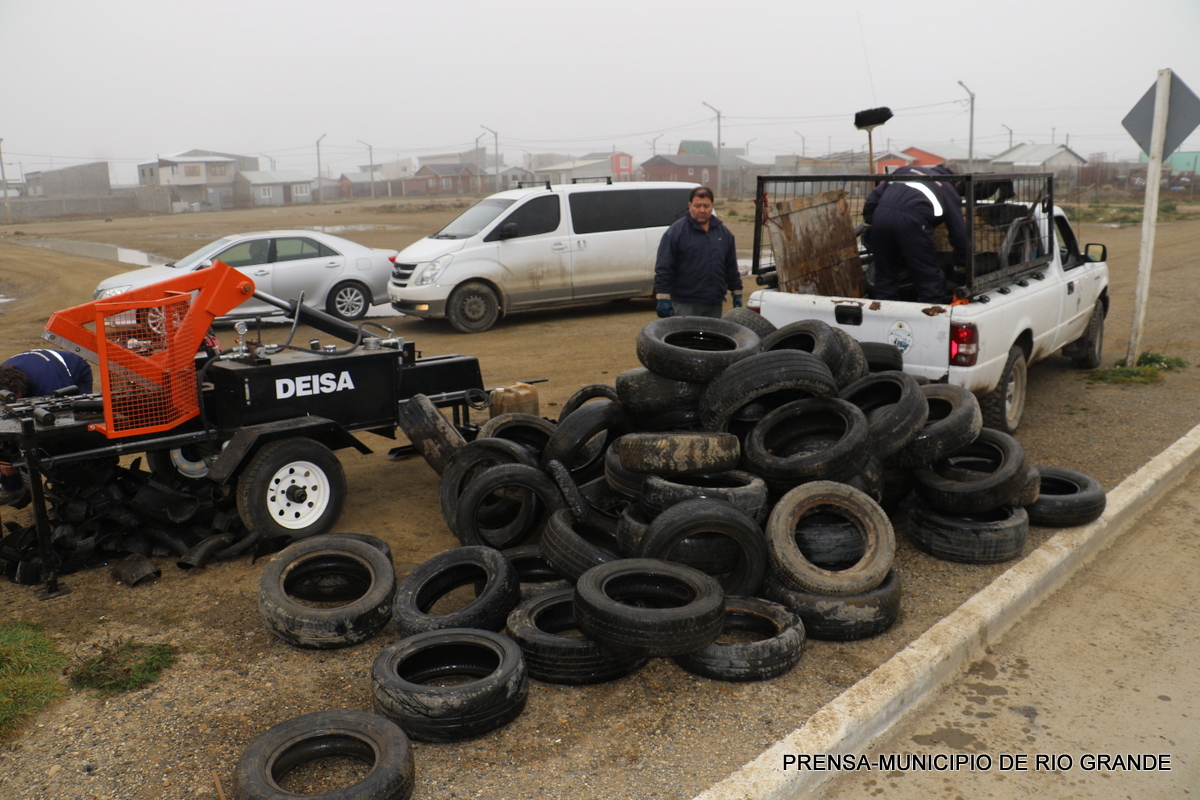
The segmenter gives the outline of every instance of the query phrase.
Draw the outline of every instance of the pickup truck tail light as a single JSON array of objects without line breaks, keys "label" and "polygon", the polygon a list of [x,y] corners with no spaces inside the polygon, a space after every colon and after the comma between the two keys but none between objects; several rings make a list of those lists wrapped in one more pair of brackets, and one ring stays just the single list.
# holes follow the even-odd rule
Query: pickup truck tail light
[{"label": "pickup truck tail light", "polygon": [[970,323],[951,324],[949,363],[955,366],[975,366],[978,355],[978,332],[976,326]]}]

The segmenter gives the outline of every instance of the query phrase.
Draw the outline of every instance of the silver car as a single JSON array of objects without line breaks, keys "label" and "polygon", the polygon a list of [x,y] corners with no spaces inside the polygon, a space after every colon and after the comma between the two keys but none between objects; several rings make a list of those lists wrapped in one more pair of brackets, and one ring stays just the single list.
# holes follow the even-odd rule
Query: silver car
[{"label": "silver car", "polygon": [[[219,260],[251,278],[258,290],[285,300],[295,300],[303,293],[305,305],[320,308],[344,320],[360,320],[372,305],[388,302],[387,286],[397,251],[370,248],[340,237],[320,232],[300,230],[280,230],[231,235],[212,242],[179,260],[166,265],[133,270],[104,279],[95,290],[94,299],[105,298],[171,278],[180,272],[204,269]],[[232,311],[227,318],[278,314],[280,309],[251,298]]]}]

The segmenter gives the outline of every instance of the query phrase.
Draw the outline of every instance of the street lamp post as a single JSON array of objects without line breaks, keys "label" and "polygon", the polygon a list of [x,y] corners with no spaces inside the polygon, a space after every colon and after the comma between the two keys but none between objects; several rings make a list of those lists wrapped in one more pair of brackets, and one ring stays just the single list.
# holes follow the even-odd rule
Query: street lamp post
[{"label": "street lamp post", "polygon": [[[493,134],[494,140],[494,151],[495,155],[494,159],[496,172],[496,181],[495,190],[500,191],[499,169],[498,134],[496,131],[489,128],[487,126],[481,125],[484,130]],[[486,163],[485,166],[484,164],[486,172]]]},{"label": "street lamp post", "polygon": [[721,190],[720,178],[722,149],[721,134],[721,120],[722,112],[703,100],[701,103],[716,112],[717,118],[717,156],[716,177],[715,181],[716,187],[716,192],[719,194]]},{"label": "street lamp post", "polygon": [[969,132],[968,170],[974,172],[973,154],[974,128],[975,95],[962,81],[958,81],[959,85],[963,87],[970,97]]},{"label": "street lamp post", "polygon": [[1002,123],[1001,125],[1008,130],[1009,134],[1009,142],[1008,149],[1011,150],[1012,148],[1013,130],[1008,126]]},{"label": "street lamp post", "polygon": [[794,132],[801,140],[802,144],[801,153],[801,157],[804,158],[805,156],[805,137],[798,132]]},{"label": "street lamp post", "polygon": [[321,168],[320,147],[320,143],[327,134],[323,134],[316,142],[317,166],[317,181],[318,203],[323,203],[323,188]]},{"label": "street lamp post", "polygon": [[374,200],[376,196],[375,187],[374,169],[373,154],[373,147],[369,144],[360,140],[355,140],[368,147],[369,153],[369,166],[371,181],[371,196]]}]

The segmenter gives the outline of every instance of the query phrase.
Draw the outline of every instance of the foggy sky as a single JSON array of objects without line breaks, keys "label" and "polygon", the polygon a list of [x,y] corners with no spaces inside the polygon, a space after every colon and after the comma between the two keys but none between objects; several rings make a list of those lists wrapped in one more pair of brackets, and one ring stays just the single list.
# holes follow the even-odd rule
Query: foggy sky
[{"label": "foggy sky", "polygon": [[[970,121],[967,88],[976,95],[974,147],[977,157],[1002,152],[1012,142],[1067,143],[1082,157],[1105,152],[1110,159],[1136,159],[1139,149],[1120,122],[1166,67],[1200,94],[1199,0],[1011,0],[1000,4],[965,0],[762,0],[752,3],[540,0],[408,2],[401,0],[152,2],[148,0],[0,0],[0,145],[8,175],[109,159],[119,182],[133,183],[136,164],[194,148],[260,156],[262,168],[316,170],[316,141],[321,135],[321,162],[334,176],[367,164],[370,145],[375,163],[497,144],[509,165],[521,163],[525,153],[622,150],[640,162],[654,153],[674,152],[682,138],[716,141],[719,108],[723,143],[762,156],[864,149],[868,137],[853,127],[854,112],[887,105],[896,116],[873,134],[875,150],[949,141],[968,147]],[[1200,150],[1200,135],[1193,134],[1181,149]]]}]

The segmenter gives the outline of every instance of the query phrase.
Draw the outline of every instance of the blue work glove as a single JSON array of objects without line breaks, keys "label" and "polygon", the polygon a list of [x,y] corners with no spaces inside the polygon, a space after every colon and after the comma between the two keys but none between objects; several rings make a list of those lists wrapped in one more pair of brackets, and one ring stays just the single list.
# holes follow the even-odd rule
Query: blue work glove
[{"label": "blue work glove", "polygon": [[663,298],[665,299],[659,299],[657,303],[656,311],[659,318],[665,318],[673,316],[675,312],[671,300]]},{"label": "blue work glove", "polygon": [[742,294],[738,293],[734,293],[732,296],[732,308],[741,308],[743,304]]}]

